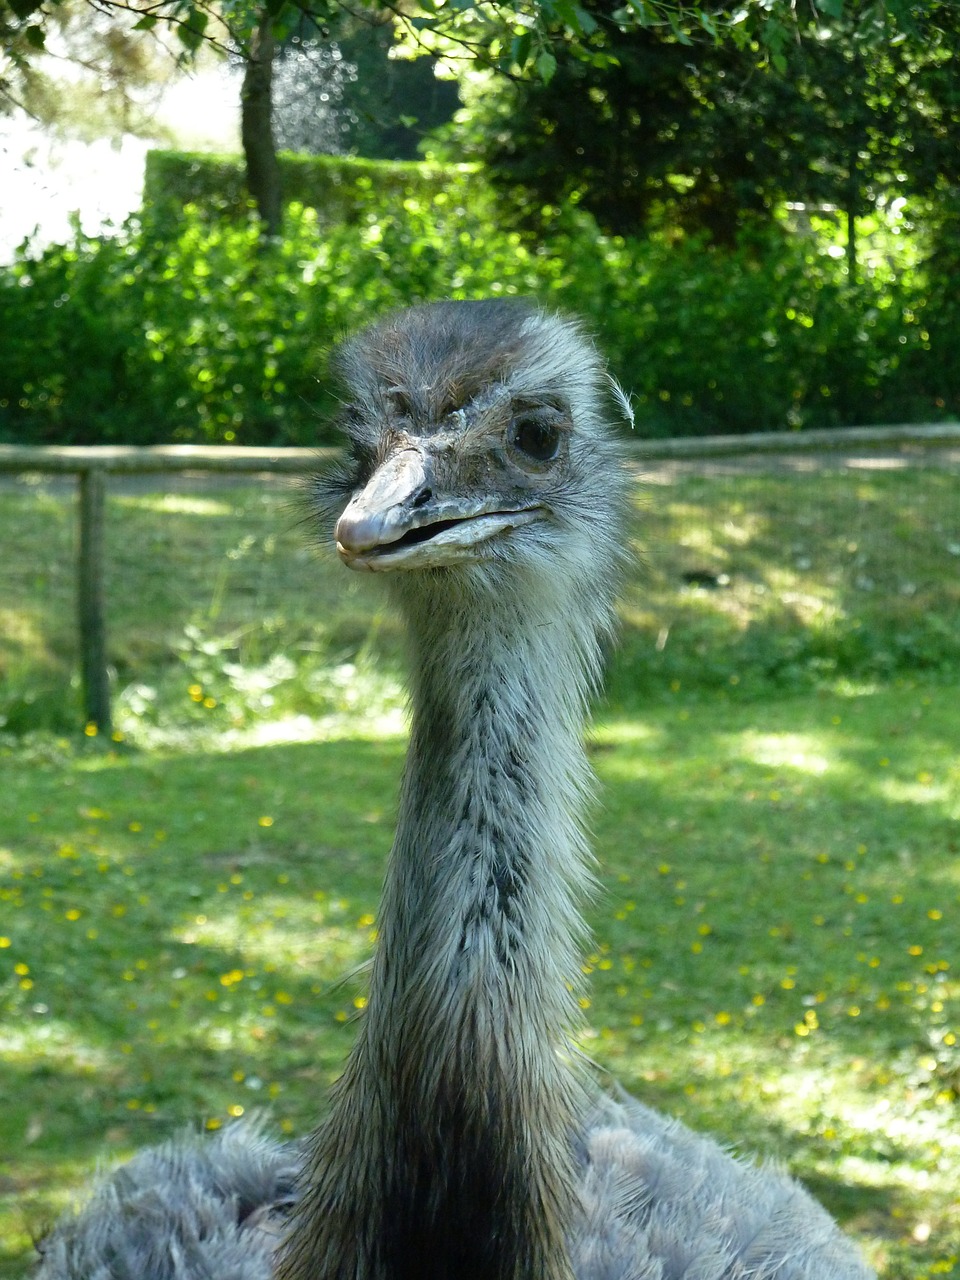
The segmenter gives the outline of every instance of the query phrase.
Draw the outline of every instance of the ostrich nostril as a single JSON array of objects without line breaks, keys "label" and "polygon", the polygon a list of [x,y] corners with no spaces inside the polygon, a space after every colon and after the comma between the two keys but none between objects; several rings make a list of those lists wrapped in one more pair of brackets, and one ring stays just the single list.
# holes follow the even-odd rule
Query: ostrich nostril
[{"label": "ostrich nostril", "polygon": [[412,500],[411,505],[415,510],[423,506],[431,500],[433,496],[432,489],[428,487],[423,487],[415,496]]}]

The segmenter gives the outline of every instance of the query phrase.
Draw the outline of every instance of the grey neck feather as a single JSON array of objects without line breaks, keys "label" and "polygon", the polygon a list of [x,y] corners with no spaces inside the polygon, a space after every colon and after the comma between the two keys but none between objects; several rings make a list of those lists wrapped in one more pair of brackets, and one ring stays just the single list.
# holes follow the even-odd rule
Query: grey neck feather
[{"label": "grey neck feather", "polygon": [[369,1003],[355,1050],[336,1090],[332,1113],[313,1140],[307,1187],[279,1272],[283,1280],[545,1280],[567,1280],[570,1274],[563,1241],[572,1208],[571,1129],[580,1108],[578,1075],[569,1064],[568,1034],[576,1019],[578,901],[589,879],[578,815],[590,779],[580,740],[584,706],[598,667],[597,630],[606,623],[605,593],[572,575],[571,596],[558,598],[551,583],[531,579],[498,593],[468,570],[454,575],[397,575],[395,586],[410,629],[414,653],[413,724],[396,839],[386,881]]}]

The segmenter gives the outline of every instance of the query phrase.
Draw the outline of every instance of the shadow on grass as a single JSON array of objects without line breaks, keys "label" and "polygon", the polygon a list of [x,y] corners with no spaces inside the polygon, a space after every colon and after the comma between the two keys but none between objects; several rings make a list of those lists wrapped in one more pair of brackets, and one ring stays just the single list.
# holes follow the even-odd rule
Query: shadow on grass
[{"label": "shadow on grass", "polygon": [[885,680],[895,673],[946,672],[960,668],[960,518],[956,473],[915,470],[863,473],[827,469],[807,476],[743,475],[728,477],[689,477],[674,485],[641,489],[633,532],[642,569],[632,576],[625,593],[623,651],[612,669],[609,687],[618,702],[665,692],[675,680],[698,688],[728,686],[731,680],[764,696],[771,680],[786,688],[808,689],[834,679]]}]

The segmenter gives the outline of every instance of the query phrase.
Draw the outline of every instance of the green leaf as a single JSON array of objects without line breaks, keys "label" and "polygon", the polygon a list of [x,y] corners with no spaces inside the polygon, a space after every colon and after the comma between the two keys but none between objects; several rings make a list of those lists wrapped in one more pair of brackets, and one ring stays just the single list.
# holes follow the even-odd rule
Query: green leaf
[{"label": "green leaf", "polygon": [[638,25],[645,28],[656,24],[656,15],[649,3],[645,0],[629,0],[630,7],[634,14]]},{"label": "green leaf", "polygon": [[822,13],[831,18],[839,20],[844,16],[845,0],[820,0],[817,6]]},{"label": "green leaf", "polygon": [[543,14],[549,19],[550,15],[555,14],[556,18],[577,35],[588,36],[597,30],[597,22],[587,11],[573,0],[555,0],[555,3],[543,4],[542,9]]},{"label": "green leaf", "polygon": [[544,84],[549,84],[555,74],[557,66],[557,61],[554,55],[545,49],[537,57],[535,61],[535,65],[537,73]]},{"label": "green leaf", "polygon": [[45,33],[42,27],[38,25],[31,25],[26,28],[24,34],[26,39],[31,46],[39,51],[45,49]]},{"label": "green leaf", "polygon": [[147,31],[151,30],[157,25],[158,19],[157,15],[153,14],[146,14],[137,21],[132,28],[135,30],[143,30]]},{"label": "green leaf", "polygon": [[673,36],[679,44],[686,46],[692,46],[693,42],[688,34],[679,21],[677,14],[671,12],[668,16],[668,20]]},{"label": "green leaf", "polygon": [[513,39],[511,46],[511,56],[514,63],[522,70],[529,62],[532,42],[532,34],[529,30]]},{"label": "green leaf", "polygon": [[176,30],[181,43],[190,51],[194,52],[199,48],[203,41],[205,30],[208,24],[208,14],[193,8],[189,13],[187,18]]},{"label": "green leaf", "polygon": [[585,35],[593,34],[597,29],[598,25],[597,22],[587,10],[578,5],[575,8],[576,24],[579,31]]}]

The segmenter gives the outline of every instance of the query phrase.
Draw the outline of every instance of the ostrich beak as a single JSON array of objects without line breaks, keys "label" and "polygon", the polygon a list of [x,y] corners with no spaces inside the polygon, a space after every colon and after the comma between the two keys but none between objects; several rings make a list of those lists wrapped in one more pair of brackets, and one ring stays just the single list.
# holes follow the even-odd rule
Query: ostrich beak
[{"label": "ostrich beak", "polygon": [[543,513],[538,506],[504,510],[503,499],[488,494],[474,498],[440,492],[429,448],[409,444],[390,455],[361,490],[355,493],[337,522],[335,534],[338,555],[349,568],[374,571],[433,567],[480,559],[479,544],[539,517]]},{"label": "ostrich beak", "polygon": [[411,520],[414,511],[430,501],[432,493],[428,479],[426,461],[420,450],[408,447],[393,453],[359,492],[354,494],[337,523],[335,533],[338,553],[348,563],[357,558],[400,539],[412,527]]}]

